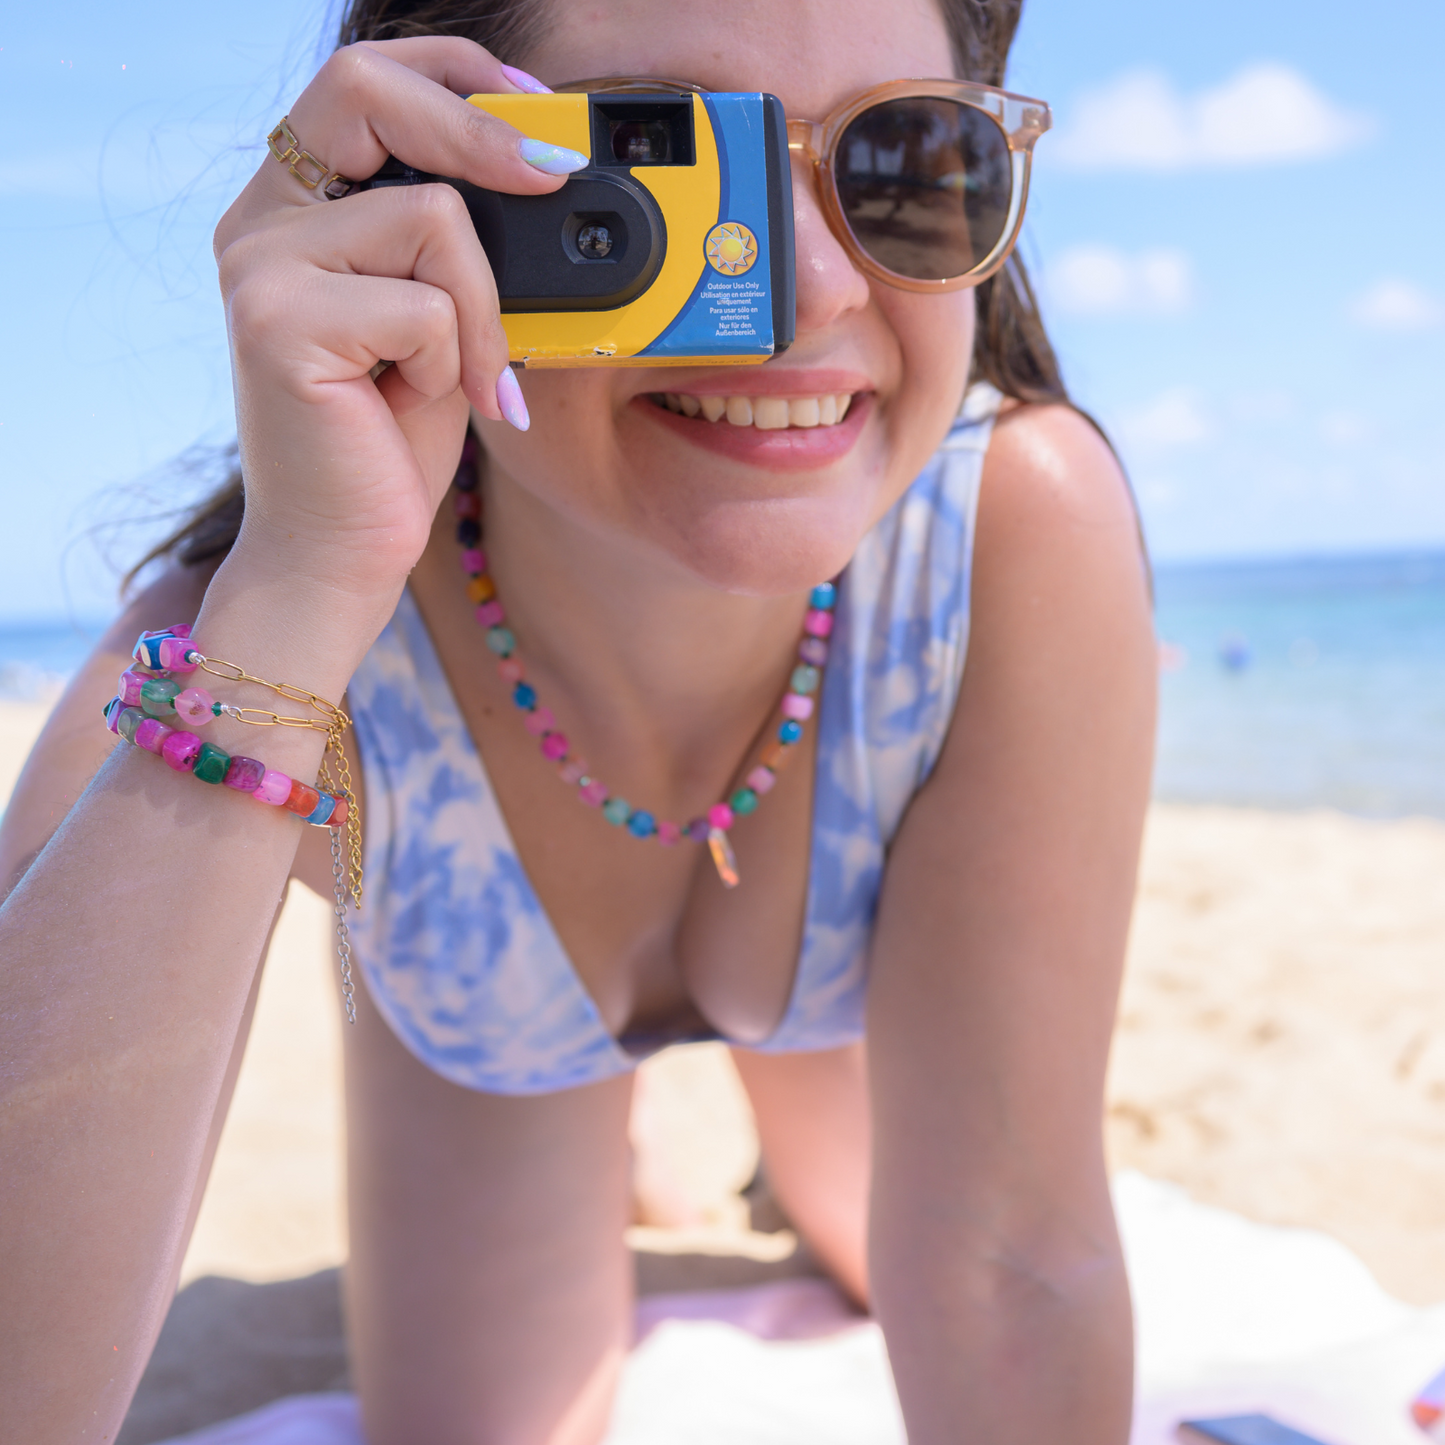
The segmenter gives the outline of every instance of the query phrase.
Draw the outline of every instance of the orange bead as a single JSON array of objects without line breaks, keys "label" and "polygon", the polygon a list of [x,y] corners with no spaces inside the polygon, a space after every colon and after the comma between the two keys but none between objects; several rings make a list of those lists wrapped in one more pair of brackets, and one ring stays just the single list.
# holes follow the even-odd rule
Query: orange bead
[{"label": "orange bead", "polygon": [[293,780],[291,791],[285,805],[287,809],[302,818],[308,817],[314,812],[320,801],[320,792],[315,788],[307,785],[298,780]]},{"label": "orange bead", "polygon": [[496,593],[496,588],[490,577],[484,574],[470,579],[466,586],[466,594],[473,603],[480,604],[492,599]]},{"label": "orange bead", "polygon": [[792,750],[779,742],[774,741],[765,748],[759,758],[760,763],[774,772],[778,772],[788,759]]}]

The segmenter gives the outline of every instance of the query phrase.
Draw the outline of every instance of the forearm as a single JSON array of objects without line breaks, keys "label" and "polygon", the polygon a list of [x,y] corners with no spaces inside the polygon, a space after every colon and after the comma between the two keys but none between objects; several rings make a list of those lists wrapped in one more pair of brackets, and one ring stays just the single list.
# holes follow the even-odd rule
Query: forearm
[{"label": "forearm", "polygon": [[1026,1239],[1003,1218],[966,1218],[950,1210],[926,1211],[897,1197],[891,1202],[875,1191],[870,1258],[874,1311],[883,1326],[911,1445],[1009,1445],[1068,1439],[1082,1445],[1124,1445],[1129,1436],[1132,1400],[1132,1316],[1126,1274],[1112,1218],[1088,1210],[1089,1223],[1074,1222],[1066,1238]]},{"label": "forearm", "polygon": [[[121,743],[0,910],[0,1061],[0,1395],[19,1435],[34,1443],[111,1437],[173,1290],[218,1103],[256,969],[304,826],[293,815],[178,774],[155,757]],[[255,673],[338,698],[377,621],[305,587],[235,568],[217,575],[195,629],[206,654],[235,660]],[[309,781],[322,755],[323,735],[294,729],[251,729],[221,719],[206,730],[217,744]],[[214,684],[216,694],[267,706],[237,685]]]}]

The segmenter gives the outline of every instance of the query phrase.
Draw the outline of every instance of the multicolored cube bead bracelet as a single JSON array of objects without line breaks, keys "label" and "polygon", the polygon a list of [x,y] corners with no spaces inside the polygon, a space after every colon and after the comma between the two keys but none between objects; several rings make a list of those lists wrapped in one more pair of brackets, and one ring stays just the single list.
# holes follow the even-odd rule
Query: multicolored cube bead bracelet
[{"label": "multicolored cube bead bracelet", "polygon": [[[362,896],[360,819],[341,734],[351,721],[340,708],[306,689],[264,681],[234,664],[204,656],[192,637],[190,626],[179,626],[142,633],[133,650],[133,664],[120,676],[117,696],[104,708],[107,727],[129,743],[159,756],[177,772],[189,772],[203,782],[245,792],[264,804],[281,807],[308,823],[329,828],[343,1002],[349,1021],[356,1022],[346,911],[349,899],[359,906]],[[328,740],[314,787],[249,757],[230,754],[179,725],[182,721],[201,728],[221,715],[249,725],[295,727],[323,732]],[[320,717],[286,717],[271,711],[219,702],[206,689],[185,686],[173,674],[187,675],[199,669],[229,680],[252,683],[311,707]],[[343,864],[341,838],[347,838],[348,866]]]},{"label": "multicolored cube bead bracelet", "polygon": [[510,688],[513,702],[524,714],[524,726],[538,739],[542,756],[555,765],[563,781],[576,787],[581,802],[600,810],[605,820],[639,839],[655,838],[661,846],[673,846],[685,840],[707,844],[722,884],[730,889],[740,882],[735,856],[727,835],[737,819],[755,811],[804,735],[804,724],[813,716],[827,658],[836,596],[835,584],[827,581],[812,588],[797,660],[774,715],[775,734],[725,798],[685,824],[664,820],[616,795],[572,751],[572,744],[527,678],[482,545],[482,516],[476,439],[468,435],[454,481],[458,539],[468,598],[474,604],[476,620],[485,630],[486,645],[498,658],[498,673]]}]

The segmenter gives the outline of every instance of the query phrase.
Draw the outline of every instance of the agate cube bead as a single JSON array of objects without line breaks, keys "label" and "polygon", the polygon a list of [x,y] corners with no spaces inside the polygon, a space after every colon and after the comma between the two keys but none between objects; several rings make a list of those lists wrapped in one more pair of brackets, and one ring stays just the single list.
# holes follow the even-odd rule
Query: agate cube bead
[{"label": "agate cube bead", "polygon": [[481,536],[481,529],[477,520],[468,517],[460,520],[457,525],[456,534],[459,544],[464,548],[475,548],[480,540]]},{"label": "agate cube bead", "polygon": [[524,710],[530,710],[535,707],[537,700],[537,694],[534,688],[523,680],[514,685],[512,700],[517,707]]},{"label": "agate cube bead", "polygon": [[511,631],[503,626],[495,626],[488,629],[485,635],[486,643],[490,650],[502,657],[509,657],[515,649],[515,638]]},{"label": "agate cube bead", "polygon": [[477,606],[475,610],[475,616],[478,623],[484,627],[488,628],[501,625],[505,619],[505,610],[501,603],[494,598]]},{"label": "agate cube bead", "polygon": [[480,519],[481,513],[481,502],[474,489],[464,489],[459,491],[454,503],[455,514],[459,518],[469,518]]},{"label": "agate cube bead", "polygon": [[541,742],[541,751],[544,757],[551,761],[560,761],[566,757],[569,745],[566,735],[560,732],[552,731],[544,735]]},{"label": "agate cube bead", "polygon": [[128,742],[134,743],[136,728],[147,716],[139,707],[131,706],[123,709],[117,719],[116,732]]},{"label": "agate cube bead", "polygon": [[149,676],[128,668],[120,677],[117,686],[117,694],[124,707],[139,706],[141,702],[141,690],[145,683],[152,680]]},{"label": "agate cube bead", "polygon": [[627,819],[626,826],[631,834],[640,839],[644,839],[652,835],[656,830],[655,820],[651,814],[642,810],[637,810]]},{"label": "agate cube bead", "polygon": [[814,702],[811,697],[803,696],[795,692],[790,692],[783,697],[781,708],[782,713],[785,718],[805,721],[812,715],[814,708]]},{"label": "agate cube bead", "polygon": [[607,798],[607,791],[605,786],[600,780],[592,779],[579,787],[579,796],[583,802],[591,806],[601,806]]},{"label": "agate cube bead", "polygon": [[826,582],[815,586],[812,590],[810,598],[810,605],[813,609],[822,610],[831,610],[836,602],[836,589],[833,583]]},{"label": "agate cube bead", "polygon": [[181,730],[174,730],[164,741],[161,754],[167,764],[178,772],[188,772],[192,770],[197,756],[203,746],[202,740],[194,734]]},{"label": "agate cube bead", "polygon": [[803,730],[800,723],[796,719],[789,718],[780,725],[778,733],[779,740],[784,744],[790,746],[797,743],[802,736]]},{"label": "agate cube bead", "polygon": [[469,548],[463,550],[461,554],[462,569],[470,574],[478,574],[487,570],[485,553],[479,548]]},{"label": "agate cube bead", "polygon": [[804,637],[800,643],[798,651],[800,658],[805,662],[821,668],[826,663],[828,655],[828,644],[819,637]]},{"label": "agate cube bead", "polygon": [[620,825],[628,821],[631,810],[629,805],[625,799],[613,797],[607,799],[602,805],[602,813],[609,823]]},{"label": "agate cube bead", "polygon": [[253,797],[266,804],[276,806],[286,803],[289,798],[293,780],[287,775],[277,770],[265,769],[260,782],[253,791]]},{"label": "agate cube bead", "polygon": [[496,596],[496,587],[490,576],[484,574],[470,578],[465,588],[466,594],[472,603],[479,604],[489,601]]},{"label": "agate cube bead", "polygon": [[320,792],[317,804],[310,814],[305,817],[303,821],[314,826],[323,826],[327,824],[333,815],[338,799],[328,793]]},{"label": "agate cube bead", "polygon": [[790,686],[792,691],[799,694],[810,694],[816,691],[820,680],[820,674],[817,668],[803,663],[794,669],[790,681]]},{"label": "agate cube bead", "polygon": [[749,787],[759,796],[764,795],[772,789],[776,782],[776,775],[769,766],[759,765],[752,770],[747,776],[746,781]]},{"label": "agate cube bead", "polygon": [[750,787],[743,787],[734,792],[729,801],[730,806],[734,814],[738,816],[745,816],[753,812],[757,809],[759,802],[758,794]]},{"label": "agate cube bead", "polygon": [[146,717],[136,727],[134,741],[136,745],[156,755],[160,755],[165,741],[175,730],[153,717]]},{"label": "agate cube bead", "polygon": [[821,638],[827,638],[831,633],[833,626],[833,616],[831,612],[816,608],[807,612],[804,623],[804,630],[808,635]]},{"label": "agate cube bead", "polygon": [[291,812],[304,819],[314,812],[321,798],[320,791],[297,780],[293,780],[290,794],[285,805]]},{"label": "agate cube bead", "polygon": [[659,845],[666,847],[674,846],[680,843],[683,835],[679,825],[670,821],[662,821],[657,826],[657,836]]},{"label": "agate cube bead", "polygon": [[710,830],[708,820],[704,818],[694,818],[688,823],[683,831],[686,837],[695,842],[702,843],[707,842]]},{"label": "agate cube bead", "polygon": [[224,781],[231,759],[229,754],[209,742],[203,742],[196,755],[193,770],[196,777],[205,783],[219,785]]},{"label": "agate cube bead", "polygon": [[714,828],[725,831],[732,826],[734,819],[734,811],[727,803],[717,803],[710,808],[707,815],[707,822],[710,828]]},{"label": "agate cube bead", "polygon": [[240,755],[236,755],[231,758],[223,781],[225,785],[238,791],[253,793],[263,780],[266,770],[264,764],[257,760]]},{"label": "agate cube bead", "polygon": [[171,716],[175,711],[174,700],[181,690],[181,685],[169,678],[152,678],[146,680],[141,689],[140,696],[140,706],[153,717]]},{"label": "agate cube bead", "polygon": [[170,673],[186,673],[195,671],[197,664],[191,656],[195,651],[194,644],[187,638],[175,636],[162,639],[158,649],[161,668]]},{"label": "agate cube bead", "polygon": [[517,659],[508,657],[498,664],[498,675],[506,682],[515,683],[521,680],[524,675],[523,664]]},{"label": "agate cube bead", "polygon": [[539,738],[555,729],[556,720],[550,709],[544,706],[533,708],[524,719],[524,726],[529,733]]}]

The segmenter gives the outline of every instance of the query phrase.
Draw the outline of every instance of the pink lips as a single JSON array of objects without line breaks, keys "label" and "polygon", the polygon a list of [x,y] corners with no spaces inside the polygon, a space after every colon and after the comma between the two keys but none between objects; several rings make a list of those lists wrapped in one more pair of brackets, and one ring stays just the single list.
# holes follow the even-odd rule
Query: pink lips
[{"label": "pink lips", "polygon": [[[733,426],[725,420],[711,422],[702,417],[690,418],[673,413],[645,396],[635,397],[630,406],[643,412],[650,420],[695,445],[749,465],[776,470],[803,470],[822,467],[846,455],[853,447],[872,410],[872,393],[856,394],[843,422],[831,426],[762,430],[749,426]],[[769,394],[750,387],[754,395]]]}]

